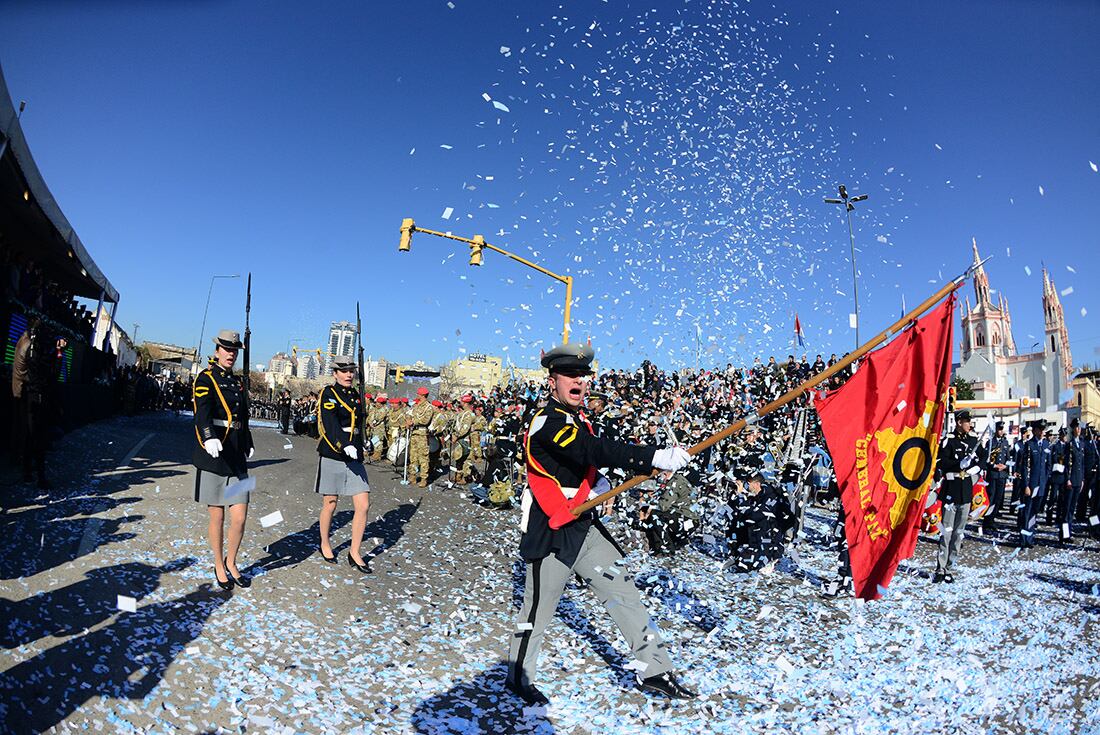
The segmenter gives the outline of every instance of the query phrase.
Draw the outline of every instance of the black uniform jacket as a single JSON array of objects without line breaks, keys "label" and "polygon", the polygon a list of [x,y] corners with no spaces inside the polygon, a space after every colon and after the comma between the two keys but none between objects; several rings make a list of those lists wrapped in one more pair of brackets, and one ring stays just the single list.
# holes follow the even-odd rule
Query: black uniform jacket
[{"label": "black uniform jacket", "polygon": [[973,498],[973,475],[969,474],[961,465],[965,458],[970,457],[972,462],[976,462],[973,451],[977,445],[977,438],[971,435],[961,435],[955,432],[940,450],[937,460],[937,475],[942,478],[941,490],[939,497],[943,504],[970,505]]},{"label": "black uniform jacket", "polygon": [[[578,488],[591,467],[623,468],[635,474],[649,474],[656,447],[632,445],[599,438],[592,434],[582,414],[559,403],[551,397],[546,407],[536,412],[531,421],[526,438],[526,445],[532,460],[549,473],[561,487]],[[537,501],[532,503],[526,532],[521,535],[520,552],[523,560],[534,561],[552,554],[569,567],[575,562],[589,528],[594,524],[602,534],[608,535],[592,510],[557,530],[550,529],[548,515]]]},{"label": "black uniform jacket", "polygon": [[[192,386],[196,443],[193,452],[192,462],[198,469],[225,477],[243,477],[247,475],[246,457],[253,445],[250,432],[244,431],[241,423],[245,409],[243,385],[240,377],[216,364],[198,374]],[[203,446],[204,441],[216,438],[222,442],[222,450],[217,458],[212,457]]]},{"label": "black uniform jacket", "polygon": [[324,387],[318,399],[318,429],[320,437],[318,445],[318,452],[321,456],[339,460],[352,461],[343,451],[349,444],[357,448],[359,458],[363,458],[363,448],[359,433],[360,425],[363,419],[361,401],[358,391],[353,387],[344,388],[336,384]]}]

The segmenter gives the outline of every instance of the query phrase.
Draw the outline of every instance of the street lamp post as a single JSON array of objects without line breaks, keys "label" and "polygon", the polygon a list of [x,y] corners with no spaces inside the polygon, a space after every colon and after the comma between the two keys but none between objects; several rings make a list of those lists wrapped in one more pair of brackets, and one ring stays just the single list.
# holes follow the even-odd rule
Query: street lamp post
[{"label": "street lamp post", "polygon": [[205,331],[205,327],[207,319],[208,311],[215,279],[223,278],[227,279],[232,278],[240,278],[239,274],[232,274],[230,275],[213,275],[211,278],[203,319],[196,351],[196,364],[194,367],[201,367],[201,346]]},{"label": "street lamp post", "polygon": [[825,203],[841,205],[845,207],[850,238],[851,255],[853,279],[853,290],[855,314],[855,336],[856,348],[860,347],[859,330],[860,317],[859,312],[858,289],[856,260],[854,246],[854,233],[852,223],[851,213],[854,209],[854,204],[867,199],[868,195],[849,195],[844,185],[839,185],[838,190],[840,198],[824,198]]},{"label": "street lamp post", "polygon": [[421,232],[465,243],[471,248],[469,264],[473,266],[481,266],[483,258],[482,250],[486,248],[499,253],[536,270],[566,285],[566,293],[564,307],[563,344],[569,343],[573,277],[560,275],[506,250],[486,242],[482,235],[476,235],[471,239],[416,226],[413,219],[405,218],[402,223],[399,252],[410,251],[413,232]]}]

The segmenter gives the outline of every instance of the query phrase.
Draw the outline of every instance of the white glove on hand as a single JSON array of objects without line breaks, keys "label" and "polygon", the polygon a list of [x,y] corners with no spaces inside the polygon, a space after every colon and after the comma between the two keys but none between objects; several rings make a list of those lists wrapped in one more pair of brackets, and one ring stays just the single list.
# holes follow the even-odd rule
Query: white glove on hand
[{"label": "white glove on hand", "polygon": [[353,445],[348,445],[344,448],[343,452],[353,460],[358,460],[358,453],[357,448]]},{"label": "white glove on hand", "polygon": [[211,457],[216,458],[218,457],[223,448],[222,442],[216,438],[206,440],[203,444],[203,447]]},{"label": "white glove on hand", "polygon": [[968,456],[963,458],[960,462],[960,468],[965,470],[970,466],[972,461],[970,456]]},{"label": "white glove on hand", "polygon": [[681,447],[673,447],[671,448],[660,449],[655,452],[652,461],[652,466],[656,469],[676,472],[688,465],[692,458],[686,450]]},{"label": "white glove on hand", "polygon": [[253,446],[251,449],[250,447],[247,457],[247,459],[251,459],[253,456],[255,452],[255,448]]}]

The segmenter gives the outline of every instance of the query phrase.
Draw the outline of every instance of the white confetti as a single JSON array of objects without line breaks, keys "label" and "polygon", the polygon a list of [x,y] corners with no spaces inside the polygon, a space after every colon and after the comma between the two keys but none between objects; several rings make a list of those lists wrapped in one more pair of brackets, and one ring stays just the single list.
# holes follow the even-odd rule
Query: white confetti
[{"label": "white confetti", "polygon": [[284,521],[281,511],[275,511],[260,518],[261,526],[265,528],[270,527],[282,522]]},{"label": "white confetti", "polygon": [[137,606],[137,602],[135,598],[123,595],[117,595],[117,609],[126,612],[136,612]]}]

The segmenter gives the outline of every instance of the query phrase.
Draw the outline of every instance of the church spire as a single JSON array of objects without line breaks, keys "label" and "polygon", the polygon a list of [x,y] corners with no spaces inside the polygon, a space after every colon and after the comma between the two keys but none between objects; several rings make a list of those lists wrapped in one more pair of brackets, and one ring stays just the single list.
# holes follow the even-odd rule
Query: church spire
[{"label": "church spire", "polygon": [[1062,367],[1067,385],[1072,375],[1072,359],[1063,310],[1057,289],[1044,266],[1043,271],[1043,308],[1045,321],[1046,340],[1043,351],[1060,354]]},{"label": "church spire", "polygon": [[990,299],[990,289],[988,277],[984,270],[984,266],[980,265],[981,260],[979,254],[976,242],[976,238],[972,238],[973,255],[974,259],[973,263],[976,267],[974,274],[974,284],[976,304],[975,308],[982,311],[984,306],[992,306]]}]

